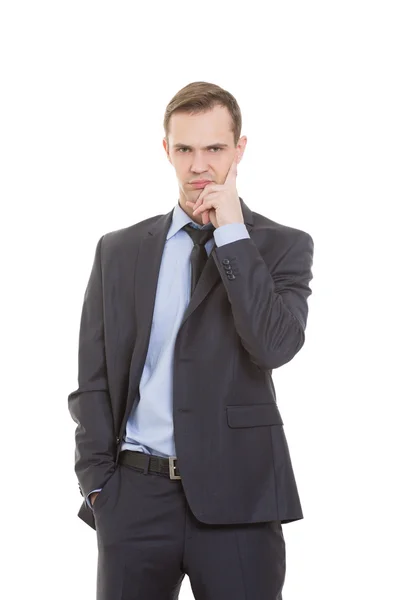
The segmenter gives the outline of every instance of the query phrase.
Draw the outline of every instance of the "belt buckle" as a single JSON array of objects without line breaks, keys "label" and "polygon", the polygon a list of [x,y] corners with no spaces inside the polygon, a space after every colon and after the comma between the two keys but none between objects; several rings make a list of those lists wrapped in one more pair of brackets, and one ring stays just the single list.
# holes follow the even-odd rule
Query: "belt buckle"
[{"label": "belt buckle", "polygon": [[175,474],[176,464],[175,466],[173,460],[177,460],[177,457],[175,456],[171,456],[173,457],[168,457],[169,461],[169,471],[170,479],[181,479],[181,476]]}]

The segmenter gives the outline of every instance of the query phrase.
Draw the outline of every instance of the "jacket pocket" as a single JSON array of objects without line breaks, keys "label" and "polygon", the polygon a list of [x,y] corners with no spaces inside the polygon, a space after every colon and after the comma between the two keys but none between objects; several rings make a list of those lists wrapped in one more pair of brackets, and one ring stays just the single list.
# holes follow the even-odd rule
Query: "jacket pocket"
[{"label": "jacket pocket", "polygon": [[267,403],[244,405],[231,405],[226,407],[227,413],[227,419],[229,427],[233,428],[244,427],[251,427],[275,425],[284,425],[278,408],[276,402],[269,402]]}]

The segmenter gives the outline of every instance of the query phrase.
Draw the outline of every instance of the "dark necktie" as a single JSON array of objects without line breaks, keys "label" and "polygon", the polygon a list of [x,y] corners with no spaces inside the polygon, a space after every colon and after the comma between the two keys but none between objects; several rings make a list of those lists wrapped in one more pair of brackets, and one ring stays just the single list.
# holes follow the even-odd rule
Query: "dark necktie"
[{"label": "dark necktie", "polygon": [[208,257],[205,247],[206,242],[213,237],[213,234],[215,227],[208,229],[196,229],[188,223],[182,229],[190,235],[194,244],[190,257],[192,271],[191,284],[191,295],[192,295],[204,267],[207,261]]}]

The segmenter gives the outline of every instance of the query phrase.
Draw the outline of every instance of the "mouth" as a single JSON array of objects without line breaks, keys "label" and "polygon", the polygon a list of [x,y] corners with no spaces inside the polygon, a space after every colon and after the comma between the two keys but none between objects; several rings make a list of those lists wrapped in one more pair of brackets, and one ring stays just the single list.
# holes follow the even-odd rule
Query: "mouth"
[{"label": "mouth", "polygon": [[212,181],[208,180],[199,180],[191,183],[192,186],[196,188],[199,188],[204,187]]}]

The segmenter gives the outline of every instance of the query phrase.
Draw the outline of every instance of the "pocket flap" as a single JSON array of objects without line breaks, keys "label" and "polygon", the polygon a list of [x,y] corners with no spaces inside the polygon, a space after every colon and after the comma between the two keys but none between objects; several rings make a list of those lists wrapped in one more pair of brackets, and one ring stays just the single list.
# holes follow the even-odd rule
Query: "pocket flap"
[{"label": "pocket flap", "polygon": [[268,402],[268,403],[245,405],[235,405],[227,406],[227,415],[228,425],[231,427],[250,427],[270,425],[284,425],[278,408],[276,402]]}]

